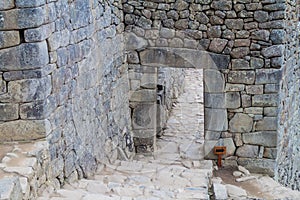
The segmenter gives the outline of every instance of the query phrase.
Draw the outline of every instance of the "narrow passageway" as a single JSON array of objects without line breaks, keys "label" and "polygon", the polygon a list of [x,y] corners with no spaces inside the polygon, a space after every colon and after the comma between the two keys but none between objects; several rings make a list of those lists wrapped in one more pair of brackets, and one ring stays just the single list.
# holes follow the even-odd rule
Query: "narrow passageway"
[{"label": "narrow passageway", "polygon": [[131,199],[141,200],[150,199],[209,199],[209,180],[212,174],[212,161],[207,161],[203,160],[203,145],[204,141],[203,134],[204,125],[203,106],[202,70],[189,69],[186,74],[184,91],[175,103],[163,135],[157,141],[157,150],[153,156],[147,156],[137,155],[135,161],[118,161],[111,165],[106,165],[100,169],[98,174],[91,180],[83,179],[75,183],[68,184],[62,189],[55,192],[45,191],[43,195],[39,200],[44,200],[49,199],[54,200],[67,199],[78,200]]}]

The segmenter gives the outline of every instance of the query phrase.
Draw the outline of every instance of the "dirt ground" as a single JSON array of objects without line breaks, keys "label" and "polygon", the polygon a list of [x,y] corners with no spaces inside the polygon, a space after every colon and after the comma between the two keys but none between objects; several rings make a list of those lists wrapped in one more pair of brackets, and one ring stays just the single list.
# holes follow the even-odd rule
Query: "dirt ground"
[{"label": "dirt ground", "polygon": [[223,167],[216,171],[215,169],[214,174],[215,177],[220,177],[223,181],[224,184],[229,184],[237,186],[242,188],[247,191],[248,195],[254,197],[261,199],[271,199],[272,197],[267,194],[265,194],[261,188],[260,184],[258,183],[256,179],[251,180],[243,182],[236,182],[235,179],[238,178],[233,176],[233,172],[237,170],[237,168],[229,167]]}]

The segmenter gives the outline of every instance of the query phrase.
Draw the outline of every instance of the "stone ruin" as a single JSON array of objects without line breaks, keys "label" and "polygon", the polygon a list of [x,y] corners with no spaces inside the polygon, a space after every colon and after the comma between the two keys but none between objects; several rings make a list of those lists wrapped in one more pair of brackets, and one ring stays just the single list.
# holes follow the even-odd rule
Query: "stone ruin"
[{"label": "stone ruin", "polygon": [[8,0],[0,2],[0,143],[45,141],[45,146],[41,158],[37,159],[39,170],[45,176],[44,181],[39,181],[39,187],[51,180],[55,180],[58,185],[65,181],[86,177],[95,172],[97,164],[112,161],[118,158],[129,159],[136,153],[150,153],[155,150],[156,136],[162,129],[172,104],[182,89],[181,83],[184,76],[184,68],[198,68],[204,70],[205,142],[205,154],[207,159],[217,159],[212,153],[213,146],[224,144],[227,148],[227,156],[233,164],[243,165],[251,171],[274,175],[279,182],[294,189],[300,190],[299,121],[300,117],[299,66],[299,1],[292,0],[112,0]]}]

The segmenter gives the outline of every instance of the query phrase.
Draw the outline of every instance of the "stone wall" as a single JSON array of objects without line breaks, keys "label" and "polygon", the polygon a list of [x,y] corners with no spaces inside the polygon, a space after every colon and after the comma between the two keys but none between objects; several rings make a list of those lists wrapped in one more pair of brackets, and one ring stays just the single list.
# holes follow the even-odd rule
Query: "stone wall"
[{"label": "stone wall", "polygon": [[129,43],[136,44],[129,49],[135,50],[134,55],[139,58],[141,63],[145,65],[155,67],[159,66],[204,68],[205,95],[205,148],[206,158],[216,158],[211,151],[215,145],[227,145],[227,157],[231,157],[226,162],[244,165],[251,170],[273,174],[275,165],[277,138],[277,119],[279,82],[281,78],[281,67],[283,63],[284,43],[285,32],[284,27],[284,21],[286,5],[282,0],[261,1],[253,0],[237,0],[233,1],[221,0],[190,1],[176,0],[169,1],[124,1],[124,7],[126,30],[131,33],[128,39]]},{"label": "stone wall", "polygon": [[300,111],[299,103],[300,95],[300,79],[299,46],[299,1],[287,1],[286,18],[286,42],[285,61],[282,81],[280,85],[280,95],[279,118],[279,126],[278,131],[279,135],[278,140],[278,153],[276,169],[276,179],[284,185],[300,191],[300,147],[300,136],[299,132],[300,126],[299,127]]},{"label": "stone wall", "polygon": [[119,157],[126,159],[132,155],[131,121],[129,111],[128,95],[129,91],[128,72],[125,56],[124,39],[123,34],[124,26],[123,22],[122,6],[119,1],[63,0],[56,1],[50,0],[29,1],[15,0],[9,0],[0,2],[0,142],[21,141],[28,141],[40,139],[45,139],[49,142],[50,163],[47,167],[47,180],[55,178],[53,182],[59,185],[66,181],[88,176],[96,170],[97,164],[113,161]]}]

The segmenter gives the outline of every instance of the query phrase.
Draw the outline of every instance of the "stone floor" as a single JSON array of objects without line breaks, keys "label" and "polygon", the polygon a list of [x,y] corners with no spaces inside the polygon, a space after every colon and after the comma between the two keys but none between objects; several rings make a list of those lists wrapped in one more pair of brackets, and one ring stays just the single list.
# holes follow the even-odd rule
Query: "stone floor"
[{"label": "stone floor", "polygon": [[[94,200],[117,199],[133,199],[137,200],[154,199],[259,199],[300,199],[300,192],[290,190],[281,186],[270,177],[257,174],[249,174],[244,171],[235,171],[235,174],[244,175],[237,181],[237,177],[232,176],[234,169],[222,169],[216,170],[212,161],[203,160],[203,127],[204,129],[202,75],[201,71],[190,70],[187,73],[185,85],[185,90],[176,103],[167,124],[164,134],[157,142],[158,147],[156,153],[152,156],[145,156],[137,155],[134,161],[117,161],[112,164],[105,164],[99,167],[98,171],[95,176],[88,179],[82,179],[76,182],[67,184],[61,189],[55,191],[49,187],[36,199],[41,200]],[[8,159],[11,154],[7,152],[2,160],[0,167],[6,174],[11,169],[14,158]],[[25,184],[21,182],[22,190],[25,197],[28,190],[28,185],[25,179]],[[18,145],[15,149],[22,149],[22,146]],[[22,178],[22,174],[19,169],[18,173]],[[12,151],[15,152],[24,150]]]}]

